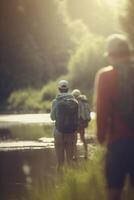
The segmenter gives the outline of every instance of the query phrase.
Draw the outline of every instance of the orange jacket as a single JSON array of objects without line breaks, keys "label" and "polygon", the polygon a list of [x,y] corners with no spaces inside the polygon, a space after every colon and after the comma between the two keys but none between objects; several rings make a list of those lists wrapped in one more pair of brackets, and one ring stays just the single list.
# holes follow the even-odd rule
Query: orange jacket
[{"label": "orange jacket", "polygon": [[118,112],[116,107],[119,93],[118,71],[117,69],[110,66],[108,67],[106,67],[99,71],[99,72],[96,78],[96,102],[97,122],[97,136],[100,143],[105,143],[103,142],[111,143],[121,138],[128,137],[133,137],[134,140],[134,133],[130,132],[127,126],[124,124],[119,112]]}]

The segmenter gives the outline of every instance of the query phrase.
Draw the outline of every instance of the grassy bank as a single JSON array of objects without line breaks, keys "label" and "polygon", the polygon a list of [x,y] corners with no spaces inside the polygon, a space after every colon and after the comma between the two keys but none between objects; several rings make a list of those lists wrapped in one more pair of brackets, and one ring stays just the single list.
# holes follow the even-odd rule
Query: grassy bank
[{"label": "grassy bank", "polygon": [[[29,200],[99,200],[97,199],[103,200],[107,200],[107,195],[106,184],[104,174],[104,161],[105,149],[104,149],[100,147],[96,147],[91,157],[91,161],[85,162],[84,161],[80,163],[76,166],[72,168],[65,168],[63,173],[62,175],[57,177],[55,183],[51,184],[48,186],[43,186],[39,187],[37,186],[32,193]],[[134,190],[131,189],[127,183],[126,185],[123,194],[123,200],[134,200]]]},{"label": "grassy bank", "polygon": [[36,187],[33,194],[30,199],[31,200],[83,200],[95,200],[99,199],[104,200],[106,199],[105,182],[105,180],[103,174],[103,160],[104,150],[100,149],[101,148],[96,148],[89,162],[83,162],[72,168],[68,168],[64,169],[63,175],[58,177],[57,178],[56,183],[49,187]]}]

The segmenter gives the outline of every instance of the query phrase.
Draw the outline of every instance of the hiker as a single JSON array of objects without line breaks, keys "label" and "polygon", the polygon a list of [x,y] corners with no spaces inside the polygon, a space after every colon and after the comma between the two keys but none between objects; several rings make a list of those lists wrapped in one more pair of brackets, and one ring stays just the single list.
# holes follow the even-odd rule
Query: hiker
[{"label": "hiker", "polygon": [[[72,91],[72,93],[75,98],[78,102],[79,106],[78,115],[79,120],[77,134],[78,132],[80,134],[80,138],[83,143],[84,147],[84,158],[87,159],[88,155],[88,148],[87,143],[85,137],[85,128],[89,127],[88,126],[88,122],[89,123],[91,119],[90,114],[90,110],[87,98],[85,95],[81,95],[81,94],[80,90],[76,89]],[[76,148],[75,154],[75,158],[77,161],[77,150]]]},{"label": "hiker", "polygon": [[134,68],[131,61],[131,49],[128,41],[126,37],[122,35],[118,34],[110,35],[107,41],[107,56],[111,65],[100,70],[96,78],[96,101],[97,123],[97,132],[98,140],[100,144],[107,145],[106,164],[105,170],[108,189],[108,200],[122,200],[122,191],[124,187],[126,177],[129,175],[130,183],[134,188]]},{"label": "hiker", "polygon": [[58,163],[58,169],[60,170],[63,165],[64,165],[65,161],[65,154],[66,152],[67,164],[71,164],[73,160],[74,151],[75,147],[76,134],[75,133],[77,129],[78,125],[78,103],[71,93],[69,93],[69,85],[68,81],[64,80],[61,80],[58,85],[59,93],[55,99],[53,100],[51,114],[51,118],[54,122],[55,121],[54,135],[55,143],[55,147]]}]

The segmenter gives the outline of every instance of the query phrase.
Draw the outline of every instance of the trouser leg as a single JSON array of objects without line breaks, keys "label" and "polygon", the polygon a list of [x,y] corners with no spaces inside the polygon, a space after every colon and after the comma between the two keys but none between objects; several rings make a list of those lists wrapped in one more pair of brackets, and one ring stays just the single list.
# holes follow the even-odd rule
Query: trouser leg
[{"label": "trouser leg", "polygon": [[67,163],[70,164],[72,163],[75,150],[76,150],[76,143],[75,134],[69,134],[65,136],[66,138],[65,142],[66,141],[65,149],[66,147],[66,153]]},{"label": "trouser leg", "polygon": [[80,138],[83,143],[85,153],[84,151],[84,154],[85,158],[87,158],[88,148],[87,143],[85,137],[85,129],[84,128],[80,130]]},{"label": "trouser leg", "polygon": [[77,133],[75,133],[75,141],[74,150],[74,154],[73,157],[74,155],[74,160],[77,160],[78,159],[77,146]]},{"label": "trouser leg", "polygon": [[121,199],[122,190],[108,189],[108,200],[121,200],[122,198]]},{"label": "trouser leg", "polygon": [[64,159],[65,161],[64,154],[64,139],[62,135],[63,134],[58,134],[60,135],[55,135],[55,148],[56,154],[58,165],[58,169],[61,168],[64,164]]}]

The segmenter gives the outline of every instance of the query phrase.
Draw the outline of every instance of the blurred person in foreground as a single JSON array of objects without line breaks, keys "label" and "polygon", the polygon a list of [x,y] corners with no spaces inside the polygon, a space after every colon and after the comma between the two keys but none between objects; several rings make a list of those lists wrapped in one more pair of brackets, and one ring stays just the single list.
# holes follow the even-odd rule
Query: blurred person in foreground
[{"label": "blurred person in foreground", "polygon": [[68,81],[64,80],[62,80],[58,83],[58,87],[59,93],[53,101],[52,104],[51,115],[51,119],[56,122],[55,123],[54,133],[55,145],[56,154],[58,162],[58,170],[61,170],[63,166],[65,163],[65,155],[67,160],[67,164],[72,164],[73,158],[76,142],[76,135],[75,133],[78,127],[78,103],[74,97],[70,92],[69,94],[69,85]]},{"label": "blurred person in foreground", "polygon": [[[78,124],[78,128],[77,133],[81,134],[80,135],[80,138],[83,143],[84,147],[84,158],[87,159],[88,157],[88,148],[85,136],[85,130],[88,126],[88,124],[90,121],[91,120],[90,111],[88,100],[86,96],[87,95],[82,95],[80,91],[81,90],[76,89],[72,91],[72,93],[75,98],[78,102],[78,120],[79,118]],[[74,157],[75,155],[75,160],[77,160],[77,149],[76,149],[75,153]],[[77,144],[77,140],[76,138],[76,142]]]},{"label": "blurred person in foreground", "polygon": [[122,193],[125,183],[126,177],[129,176],[130,182],[133,188],[134,186],[134,68],[131,59],[131,49],[127,38],[123,35],[115,34],[110,36],[107,40],[107,56],[111,65],[100,70],[96,78],[96,101],[97,123],[97,135],[99,143],[107,146],[106,163],[105,167],[106,176],[108,191],[108,200],[122,200]]}]

